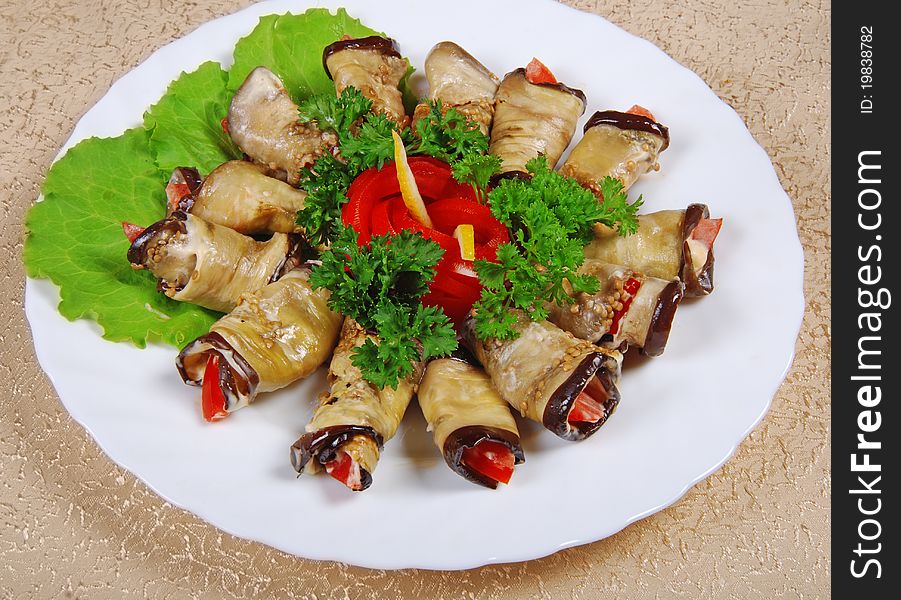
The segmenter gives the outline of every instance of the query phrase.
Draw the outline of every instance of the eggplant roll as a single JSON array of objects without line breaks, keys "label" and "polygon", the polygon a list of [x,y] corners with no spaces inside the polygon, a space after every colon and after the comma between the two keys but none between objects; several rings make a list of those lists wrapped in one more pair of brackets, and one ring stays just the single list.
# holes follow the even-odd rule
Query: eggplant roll
[{"label": "eggplant roll", "polygon": [[546,155],[550,169],[554,167],[572,139],[579,117],[584,113],[586,102],[584,92],[559,84],[533,84],[526,79],[525,69],[519,68],[506,75],[497,90],[494,119],[490,140],[489,152],[502,158],[501,175],[508,173],[526,173],[526,162],[540,155]]},{"label": "eggplant roll", "polygon": [[347,87],[354,87],[373,102],[373,112],[386,114],[388,118],[403,126],[408,122],[402,99],[402,94],[398,86],[406,73],[409,65],[408,61],[401,57],[396,40],[377,36],[370,36],[362,38],[339,40],[326,47],[323,52],[323,65],[326,72],[333,81],[338,95]]},{"label": "eggplant roll", "polygon": [[292,184],[299,183],[301,169],[313,163],[325,149],[335,148],[338,139],[333,133],[320,131],[315,122],[301,123],[298,116],[298,106],[293,102],[279,77],[266,67],[256,67],[247,77],[232,99],[228,114],[228,128],[230,136],[240,149],[255,162],[264,166],[274,175]]},{"label": "eggplant roll", "polygon": [[[517,310],[518,337],[513,340],[490,339],[484,342],[476,337],[473,316],[468,317],[463,326],[463,338],[487,372],[500,395],[524,416],[538,422],[563,439],[576,441],[588,437],[600,428],[618,406],[620,395],[617,386],[621,372],[622,356],[620,352],[597,347],[587,341],[579,339],[548,321],[533,321]],[[576,419],[574,409],[587,403],[594,415],[588,420]]]},{"label": "eggplant roll", "polygon": [[[192,193],[181,197],[178,201],[170,205],[170,209],[188,212],[209,222],[225,226],[245,234],[289,233],[302,231],[296,223],[296,213],[304,207],[306,193],[280,180],[267,176],[265,167],[246,161],[235,160],[224,163],[212,171]],[[197,175],[197,170],[180,168],[174,171],[169,185]]]},{"label": "eggplant roll", "polygon": [[638,230],[630,236],[620,236],[616,230],[600,224],[595,226],[594,239],[585,247],[585,257],[628,267],[651,277],[668,280],[679,277],[685,285],[685,296],[692,297],[708,295],[714,289],[713,274],[714,261],[713,242],[722,219],[710,219],[708,206],[701,204],[691,204],[684,210],[665,210],[638,216]]},{"label": "eggplant roll", "polygon": [[357,322],[348,317],[344,321],[338,345],[333,354],[328,375],[330,392],[321,396],[321,403],[306,427],[306,432],[291,447],[292,464],[298,473],[324,470],[330,473],[339,463],[351,459],[351,467],[344,481],[349,488],[359,491],[369,487],[383,444],[393,437],[412,398],[422,371],[422,365],[416,365],[411,376],[398,382],[397,388],[386,387],[378,389],[363,379],[361,371],[351,363],[354,351],[368,339],[377,339],[365,331]]},{"label": "eggplant roll", "polygon": [[[478,125],[483,134],[489,134],[494,116],[495,97],[499,83],[497,77],[464,49],[453,42],[444,41],[435,45],[425,59],[425,73],[429,86],[429,98],[433,101],[440,101],[443,109],[454,108],[464,116]],[[414,115],[414,121],[430,110],[428,104],[419,104]]]},{"label": "eggplant roll", "polygon": [[427,366],[418,391],[418,400],[436,445],[442,452],[445,460],[449,467],[467,480],[494,489],[498,482],[467,464],[468,453],[485,441],[494,442],[505,446],[513,455],[516,465],[525,461],[516,424],[509,407],[494,388],[488,375],[479,367],[457,358],[434,359]]},{"label": "eggplant roll", "polygon": [[188,344],[177,357],[176,365],[184,383],[201,386],[208,359],[214,355],[219,359],[219,386],[226,400],[226,412],[232,412],[253,402],[257,394],[279,389],[308,376],[328,359],[337,341],[342,317],[328,308],[328,290],[314,290],[309,283],[309,269],[301,267],[291,271],[278,280],[251,294],[245,295],[238,306],[214,323],[209,332]]},{"label": "eggplant roll", "polygon": [[574,178],[582,185],[600,195],[600,182],[607,176],[619,179],[626,191],[643,173],[659,169],[658,156],[669,146],[669,133],[666,127],[645,116],[614,111],[595,112],[585,125],[583,137],[573,149],[560,171],[562,175]]},{"label": "eggplant roll", "polygon": [[229,312],[237,305],[242,295],[259,290],[299,263],[302,248],[300,235],[276,233],[268,241],[260,242],[226,227],[207,222],[191,214],[177,212],[149,226],[132,244],[128,251],[128,259],[136,269],[146,268],[157,278],[159,290],[173,299],[192,303],[221,312]]},{"label": "eggplant roll", "polygon": [[549,320],[577,337],[611,348],[638,347],[645,355],[658,356],[664,351],[676,309],[683,296],[683,284],[679,279],[665,280],[647,276],[624,267],[595,260],[586,260],[578,272],[596,276],[601,286],[595,294],[573,294],[575,303],[567,306],[551,305]]}]

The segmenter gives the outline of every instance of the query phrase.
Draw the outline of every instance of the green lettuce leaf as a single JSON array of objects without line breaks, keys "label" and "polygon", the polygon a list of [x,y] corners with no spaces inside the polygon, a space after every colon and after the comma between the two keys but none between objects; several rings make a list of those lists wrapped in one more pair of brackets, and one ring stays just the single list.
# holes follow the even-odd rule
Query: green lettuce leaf
[{"label": "green lettuce leaf", "polygon": [[155,279],[147,272],[133,270],[125,256],[129,245],[120,224],[125,221],[145,226],[163,217],[165,212],[165,183],[151,154],[147,129],[130,129],[117,138],[90,138],[73,147],[51,168],[43,187],[44,200],[34,205],[27,215],[24,258],[28,276],[48,278],[60,288],[59,312],[68,319],[93,318],[103,329],[105,338],[114,341],[129,341],[142,348],[149,340],[158,340],[179,347],[207,331],[216,318],[216,313],[190,304],[173,301],[157,291]]},{"label": "green lettuce leaf", "polygon": [[195,167],[204,175],[226,161],[243,157],[241,152],[221,127],[221,120],[226,117],[232,94],[226,88],[228,75],[217,62],[207,62],[191,73],[184,73],[169,86],[165,95],[144,114],[144,127],[151,131],[150,146],[158,167],[167,177],[173,169],[180,166]]},{"label": "green lettuce leaf", "polygon": [[326,9],[309,9],[300,15],[288,14],[263,16],[252,33],[237,42],[234,52],[234,63],[229,72],[228,88],[234,93],[251,71],[258,66],[266,66],[281,77],[288,91],[296,102],[315,94],[334,93],[334,86],[322,67],[322,54],[325,47],[345,35],[360,37],[382,34],[365,26],[358,20],[350,17],[342,7],[333,15]]},{"label": "green lettuce leaf", "polygon": [[132,270],[125,256],[129,245],[121,229],[122,220],[145,226],[163,217],[165,210],[165,181],[176,166],[194,166],[204,175],[225,161],[242,156],[220,127],[233,93],[252,69],[263,64],[279,74],[297,100],[319,93],[333,93],[333,85],[322,68],[322,48],[346,34],[355,37],[377,34],[340,9],[334,15],[324,9],[310,9],[301,15],[264,16],[251,34],[237,42],[233,68],[226,73],[217,63],[207,62],[191,73],[184,73],[168,87],[166,94],[144,114],[144,128],[131,129],[119,137],[83,140],[52,166],[43,187],[44,200],[34,205],[26,217],[25,264],[29,277],[51,279],[60,289],[59,312],[68,319],[89,318],[98,321],[107,340],[132,342],[141,348],[154,339],[179,347],[207,331],[218,315],[200,307],[171,300],[157,291],[155,278],[147,272]]}]

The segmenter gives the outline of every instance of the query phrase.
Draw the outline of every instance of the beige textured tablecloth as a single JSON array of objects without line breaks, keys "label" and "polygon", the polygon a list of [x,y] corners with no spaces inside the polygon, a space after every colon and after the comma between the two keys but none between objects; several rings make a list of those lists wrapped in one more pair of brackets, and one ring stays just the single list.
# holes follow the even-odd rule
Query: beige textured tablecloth
[{"label": "beige textured tablecloth", "polygon": [[571,1],[566,3],[597,14],[654,43],[697,73],[743,117],[757,141],[767,150],[794,205],[806,257],[805,285],[807,308],[794,365],[766,417],[727,464],[673,506],[605,540],[528,563],[492,566],[461,573],[376,571],[297,559],[259,544],[234,538],[167,504],[104,456],[84,430],[68,416],[36,362],[23,310],[22,221],[53,158],[79,118],[115,81],[156,49],[210,19],[251,4],[246,0],[205,1],[119,0],[0,0],[0,145],[0,197],[2,201],[0,330],[2,394],[0,398],[0,598],[218,598],[291,597],[317,599],[354,597],[459,598],[677,598],[826,597],[829,593],[829,369],[830,365],[829,80],[830,17],[826,0],[669,1],[657,0]]}]

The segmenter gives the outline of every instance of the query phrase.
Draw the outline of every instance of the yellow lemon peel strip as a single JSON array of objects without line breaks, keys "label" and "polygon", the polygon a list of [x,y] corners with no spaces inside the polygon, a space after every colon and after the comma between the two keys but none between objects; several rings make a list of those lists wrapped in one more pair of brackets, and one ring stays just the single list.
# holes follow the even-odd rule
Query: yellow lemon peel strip
[{"label": "yellow lemon peel strip", "polygon": [[429,216],[412,172],[408,163],[403,141],[396,131],[392,131],[394,142],[394,157],[396,165],[397,177],[404,202],[414,219],[426,227],[432,228],[433,224]]},{"label": "yellow lemon peel strip", "polygon": [[472,224],[460,224],[455,228],[453,236],[459,243],[461,258],[470,261],[475,259],[474,246],[474,229]]}]

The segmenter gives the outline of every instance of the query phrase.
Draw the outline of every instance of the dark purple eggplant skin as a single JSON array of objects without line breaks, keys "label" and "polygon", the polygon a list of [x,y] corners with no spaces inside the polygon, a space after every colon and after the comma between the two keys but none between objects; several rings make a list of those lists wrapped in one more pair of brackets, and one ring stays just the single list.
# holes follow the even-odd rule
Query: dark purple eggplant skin
[{"label": "dark purple eggplant skin", "polygon": [[[573,441],[585,439],[597,431],[614,412],[620,400],[620,394],[614,382],[610,378],[606,365],[609,360],[614,360],[603,353],[597,352],[586,356],[563,384],[554,391],[546,405],[542,421],[545,427],[563,439]],[[596,423],[568,423],[568,416],[578,396],[594,376],[598,377],[608,396],[603,405],[605,415]]]},{"label": "dark purple eggplant skin", "polygon": [[127,253],[127,259],[134,265],[147,266],[148,256],[147,257],[148,245],[160,234],[164,233],[177,234],[175,233],[186,234],[186,228],[185,222],[187,215],[181,211],[176,211],[169,216],[162,219],[147,227],[132,243]]},{"label": "dark purple eggplant skin", "polygon": [[496,187],[502,183],[502,181],[509,179],[528,181],[532,180],[532,175],[527,172],[515,170],[501,173],[497,173],[491,176],[489,180],[489,187],[492,188]]},{"label": "dark purple eggplant skin", "polygon": [[669,336],[676,310],[684,295],[684,284],[680,281],[673,281],[665,287],[659,296],[649,326],[643,347],[638,351],[642,354],[652,357],[660,356],[663,352]]},{"label": "dark purple eggplant skin", "polygon": [[526,76],[526,70],[524,67],[520,67],[506,74],[505,78],[516,74],[520,74],[532,85],[538,85],[544,87],[552,88],[573,95],[581,100],[583,107],[583,114],[584,112],[584,108],[587,104],[587,99],[585,94],[582,90],[570,87],[560,82],[554,83],[534,83],[528,80]]},{"label": "dark purple eggplant skin", "polygon": [[[379,449],[383,448],[384,440],[372,427],[356,425],[337,425],[324,428],[318,431],[302,435],[290,448],[290,454],[292,465],[297,473],[302,473],[309,461],[314,459],[323,466],[335,458],[340,447],[356,435],[364,435],[369,437],[375,442]],[[361,467],[360,471],[362,488],[358,492],[366,489],[372,484],[372,476],[367,470]]]},{"label": "dark purple eggplant skin", "polygon": [[367,36],[367,37],[335,41],[331,44],[325,47],[323,51],[322,62],[324,70],[331,80],[332,76],[327,65],[327,61],[330,56],[340,51],[351,49],[363,49],[376,50],[382,54],[399,58],[401,57],[398,44],[394,39],[377,36]]},{"label": "dark purple eggplant skin", "polygon": [[443,456],[448,466],[454,471],[469,481],[496,490],[497,482],[466,466],[462,461],[463,451],[467,448],[471,448],[483,440],[489,440],[502,443],[512,451],[515,459],[514,464],[520,464],[526,461],[521,445],[519,436],[509,431],[493,427],[478,425],[473,425],[460,428],[452,432],[445,441],[443,449]]},{"label": "dark purple eggplant skin", "polygon": [[688,259],[690,255],[687,242],[700,220],[709,218],[709,209],[707,205],[695,203],[688,206],[685,212],[682,235],[683,242],[682,261],[680,271],[685,287],[685,297],[692,297],[706,296],[714,290],[714,254],[712,247],[708,254],[707,261],[699,274],[695,276],[694,267]]},{"label": "dark purple eggplant skin", "polygon": [[598,111],[593,114],[586,123],[583,129],[583,134],[591,128],[602,124],[611,125],[624,130],[636,130],[643,131],[657,135],[663,138],[664,142],[660,150],[661,152],[666,149],[669,145],[670,140],[669,131],[667,127],[645,116],[610,110],[612,111]]}]

